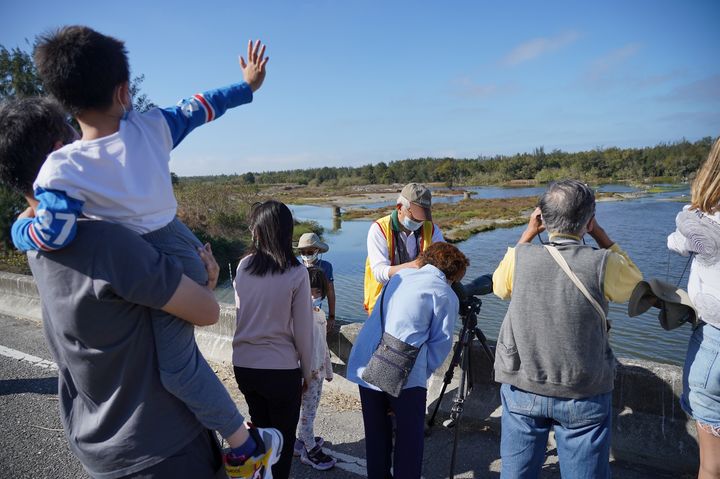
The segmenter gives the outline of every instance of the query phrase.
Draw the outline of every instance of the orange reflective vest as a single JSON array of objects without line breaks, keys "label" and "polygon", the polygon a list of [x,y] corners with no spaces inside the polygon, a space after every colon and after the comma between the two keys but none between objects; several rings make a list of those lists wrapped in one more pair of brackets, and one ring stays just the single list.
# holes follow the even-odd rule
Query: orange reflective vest
[{"label": "orange reflective vest", "polygon": [[[366,259],[364,282],[364,308],[370,316],[377,299],[381,292],[383,285],[376,280],[371,269],[368,256]],[[390,263],[392,265],[396,265],[394,237],[392,230],[392,215],[388,215],[376,221],[386,239],[388,248]],[[419,253],[424,251],[431,245],[434,228],[432,221],[425,221],[421,227],[422,231],[419,247]]]}]

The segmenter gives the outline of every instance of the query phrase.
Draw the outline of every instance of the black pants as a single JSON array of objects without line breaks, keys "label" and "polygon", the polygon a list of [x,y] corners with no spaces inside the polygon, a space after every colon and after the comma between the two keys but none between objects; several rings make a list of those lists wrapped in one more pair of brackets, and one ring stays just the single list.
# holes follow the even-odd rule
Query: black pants
[{"label": "black pants", "polygon": [[284,439],[284,443],[280,459],[272,468],[273,478],[278,479],[288,479],[292,460],[296,429],[299,418],[301,402],[301,369],[286,370],[268,369],[257,369],[234,367],[235,377],[239,388],[245,398],[249,408],[250,420],[256,427],[273,427],[280,431]]},{"label": "black pants", "polygon": [[211,479],[216,477],[223,465],[220,447],[214,432],[205,429],[191,442],[168,458],[157,464],[134,474],[125,477],[125,479],[150,479],[183,478]]},{"label": "black pants", "polygon": [[[359,386],[365,432],[366,455],[368,479],[420,479],[422,467],[424,443],[424,425],[427,389],[420,387],[404,388],[399,397],[395,398],[386,393]],[[393,449],[392,434],[392,421],[389,412],[393,412],[395,419],[395,441]],[[392,464],[393,474],[389,473]]]}]

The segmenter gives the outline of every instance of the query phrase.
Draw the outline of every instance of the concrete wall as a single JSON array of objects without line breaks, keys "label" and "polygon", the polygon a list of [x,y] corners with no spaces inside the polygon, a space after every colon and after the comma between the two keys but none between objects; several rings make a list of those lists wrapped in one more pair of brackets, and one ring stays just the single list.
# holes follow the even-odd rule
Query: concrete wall
[{"label": "concrete wall", "polygon": [[[617,460],[679,472],[696,472],[698,465],[698,449],[694,424],[679,407],[679,396],[682,390],[682,368],[675,366],[639,360],[621,360],[615,380],[612,454]],[[464,424],[490,427],[499,431],[500,407],[498,385],[490,379],[491,366],[477,341],[473,341],[470,357],[474,388],[466,401],[462,420]],[[36,287],[31,277],[0,272],[0,313],[37,321],[41,320],[41,309]],[[233,307],[223,306],[220,320],[216,325],[195,329],[199,346],[207,358],[219,362],[230,362],[232,355],[232,337],[235,325],[235,312]],[[341,388],[348,394],[357,395],[357,387],[344,379],[345,363],[361,325],[357,324],[340,325],[327,339],[332,352],[335,372],[341,376],[324,387]],[[436,405],[452,355],[428,382],[428,412],[432,411]],[[447,417],[453,402],[461,374],[460,368],[455,368],[453,381],[448,386],[441,404],[436,427],[440,427]]]}]

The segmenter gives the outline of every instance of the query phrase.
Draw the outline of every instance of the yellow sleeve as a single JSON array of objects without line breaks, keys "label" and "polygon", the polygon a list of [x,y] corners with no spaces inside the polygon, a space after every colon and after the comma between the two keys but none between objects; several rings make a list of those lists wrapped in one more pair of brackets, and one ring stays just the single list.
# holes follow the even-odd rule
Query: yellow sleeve
[{"label": "yellow sleeve", "polygon": [[609,249],[611,252],[608,257],[606,268],[604,283],[604,289],[606,298],[611,301],[618,303],[622,303],[628,301],[637,283],[643,279],[643,275],[627,254],[615,243]]},{"label": "yellow sleeve", "polygon": [[515,265],[515,248],[509,247],[504,257],[493,274],[493,293],[502,299],[507,299],[511,297],[512,292],[513,276]]}]

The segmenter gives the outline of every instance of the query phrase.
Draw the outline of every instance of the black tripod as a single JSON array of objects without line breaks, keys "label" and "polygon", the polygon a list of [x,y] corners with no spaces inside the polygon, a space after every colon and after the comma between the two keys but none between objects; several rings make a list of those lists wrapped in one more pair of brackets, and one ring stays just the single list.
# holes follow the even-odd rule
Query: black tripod
[{"label": "black tripod", "polygon": [[461,364],[461,377],[450,414],[450,419],[442,423],[447,427],[455,427],[450,469],[450,477],[454,479],[454,474],[456,450],[459,431],[459,420],[464,408],[464,403],[467,396],[473,389],[471,352],[473,338],[478,339],[486,356],[492,365],[494,361],[494,355],[487,343],[487,338],[477,325],[477,316],[481,310],[482,301],[473,295],[460,303],[460,314],[463,326],[458,339],[454,346],[451,362],[444,376],[442,388],[433,413],[427,423],[426,435],[430,435],[438,411],[447,387],[453,380],[455,368]]}]

